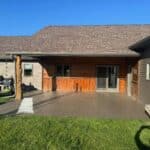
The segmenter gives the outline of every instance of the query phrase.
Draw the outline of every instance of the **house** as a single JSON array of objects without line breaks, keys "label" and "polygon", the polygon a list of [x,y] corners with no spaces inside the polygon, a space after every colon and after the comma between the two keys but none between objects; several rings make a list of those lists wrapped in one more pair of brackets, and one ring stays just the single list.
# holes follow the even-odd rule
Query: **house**
[{"label": "house", "polygon": [[[22,83],[24,91],[28,91],[36,89],[41,90],[42,90],[42,67],[38,60],[36,58],[26,57],[24,56],[22,59]],[[1,52],[3,52],[0,56],[0,75],[6,78],[14,77],[12,78],[15,79],[15,62],[13,57],[11,56],[13,55],[5,55],[5,54],[2,50]],[[15,41],[17,37],[0,37],[0,41],[1,45],[0,47],[5,46],[6,46],[6,42],[7,44],[11,44],[11,48],[12,48],[12,44],[15,38]],[[21,38],[23,37],[18,37]],[[3,49],[2,47],[1,49]],[[18,42],[18,39],[17,40]]]},{"label": "house", "polygon": [[37,58],[42,67],[42,91],[62,91],[85,92],[115,92],[133,97],[137,100],[141,100],[145,103],[149,103],[150,93],[148,90],[150,86],[150,58],[149,45],[150,25],[108,25],[104,26],[50,26],[43,29],[31,36],[25,37],[0,37],[0,52],[11,55],[16,59],[16,83],[19,95],[21,76],[22,69],[21,68],[21,59],[23,56]]},{"label": "house", "polygon": [[[42,67],[40,63],[39,63],[37,59],[29,57],[23,57],[22,60],[22,87],[24,91],[38,90],[42,90]],[[0,58],[0,76],[3,76],[5,78],[11,78],[15,79],[15,62],[13,57],[9,55],[1,55]]]}]

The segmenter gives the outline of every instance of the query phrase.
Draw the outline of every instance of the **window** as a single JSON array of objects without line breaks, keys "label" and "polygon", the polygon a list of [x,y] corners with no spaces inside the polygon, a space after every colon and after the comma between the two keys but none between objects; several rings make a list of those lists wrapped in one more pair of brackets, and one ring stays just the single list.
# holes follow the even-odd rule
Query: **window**
[{"label": "window", "polygon": [[56,68],[56,75],[59,76],[66,76],[64,77],[70,76],[70,66],[68,65],[57,65]]},{"label": "window", "polygon": [[57,65],[57,69],[56,72],[57,76],[63,76],[62,73],[63,68],[62,65]]},{"label": "window", "polygon": [[33,72],[33,65],[31,64],[24,64],[24,76],[32,76]]},{"label": "window", "polygon": [[146,64],[146,80],[150,80],[150,64]]},{"label": "window", "polygon": [[64,65],[64,71],[63,69],[64,76],[70,76],[70,66],[66,65]]}]

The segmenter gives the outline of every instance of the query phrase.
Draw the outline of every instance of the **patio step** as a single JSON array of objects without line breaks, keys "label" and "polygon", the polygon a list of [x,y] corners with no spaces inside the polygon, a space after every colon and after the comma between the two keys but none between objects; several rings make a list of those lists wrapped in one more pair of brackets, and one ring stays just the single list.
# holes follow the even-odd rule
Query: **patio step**
[{"label": "patio step", "polygon": [[17,113],[17,114],[28,113],[34,113],[33,108],[33,99],[31,98],[24,98],[21,103],[19,107],[19,109]]}]

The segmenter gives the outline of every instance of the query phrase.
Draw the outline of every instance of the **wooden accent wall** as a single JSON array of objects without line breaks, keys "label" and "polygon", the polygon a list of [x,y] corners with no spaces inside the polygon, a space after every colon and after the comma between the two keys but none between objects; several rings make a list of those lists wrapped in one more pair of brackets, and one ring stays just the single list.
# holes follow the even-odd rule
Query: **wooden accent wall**
[{"label": "wooden accent wall", "polygon": [[121,63],[120,61],[119,70],[119,92],[122,93],[122,94],[127,92],[127,66],[125,62],[126,61],[122,61]]},{"label": "wooden accent wall", "polygon": [[54,72],[54,65],[49,65],[49,63],[47,64],[43,64],[43,68],[42,73],[43,71],[42,79],[43,77],[42,82],[42,88],[44,92],[51,91],[52,89],[52,76]]},{"label": "wooden accent wall", "polygon": [[[78,91],[85,92],[92,91],[96,91],[96,66],[99,65],[119,65],[119,92],[123,94],[126,93],[127,89],[127,65],[130,61],[126,58],[94,58],[68,57],[48,57],[41,60],[43,67],[43,91],[50,91],[54,89],[64,91]],[[55,73],[55,68],[56,64],[67,64],[71,65],[71,76],[69,77],[56,77],[54,82],[53,80],[53,76]],[[132,59],[131,58],[131,62],[137,61],[136,59]]]},{"label": "wooden accent wall", "polygon": [[58,77],[57,80],[57,90],[69,91],[84,92],[95,91],[96,87],[95,86],[95,78],[85,77],[75,77],[67,78],[69,77],[64,78],[62,77]]},{"label": "wooden accent wall", "polygon": [[133,97],[137,98],[138,96],[138,63],[134,63],[136,64],[133,64],[132,71],[132,86],[131,93]]},{"label": "wooden accent wall", "polygon": [[[96,89],[96,83],[95,72],[95,68],[92,64],[91,67],[88,65],[75,65],[71,65],[71,77],[56,77],[56,79],[53,78],[53,77],[55,70],[55,64],[45,64],[43,68],[43,90],[44,92],[53,90],[54,89],[60,90],[63,91],[78,91],[82,92],[95,91]],[[53,84],[55,84],[55,88],[53,88]],[[55,80],[57,81],[52,81]],[[89,71],[89,67],[90,69]]]}]

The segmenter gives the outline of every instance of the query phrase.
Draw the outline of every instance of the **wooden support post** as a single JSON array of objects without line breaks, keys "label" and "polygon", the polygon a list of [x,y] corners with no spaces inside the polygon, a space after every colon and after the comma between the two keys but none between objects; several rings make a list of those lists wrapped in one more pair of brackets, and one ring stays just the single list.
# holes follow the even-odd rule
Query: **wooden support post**
[{"label": "wooden support post", "polygon": [[15,61],[15,69],[16,83],[16,95],[15,99],[19,101],[22,99],[22,68],[21,55],[17,55]]}]

